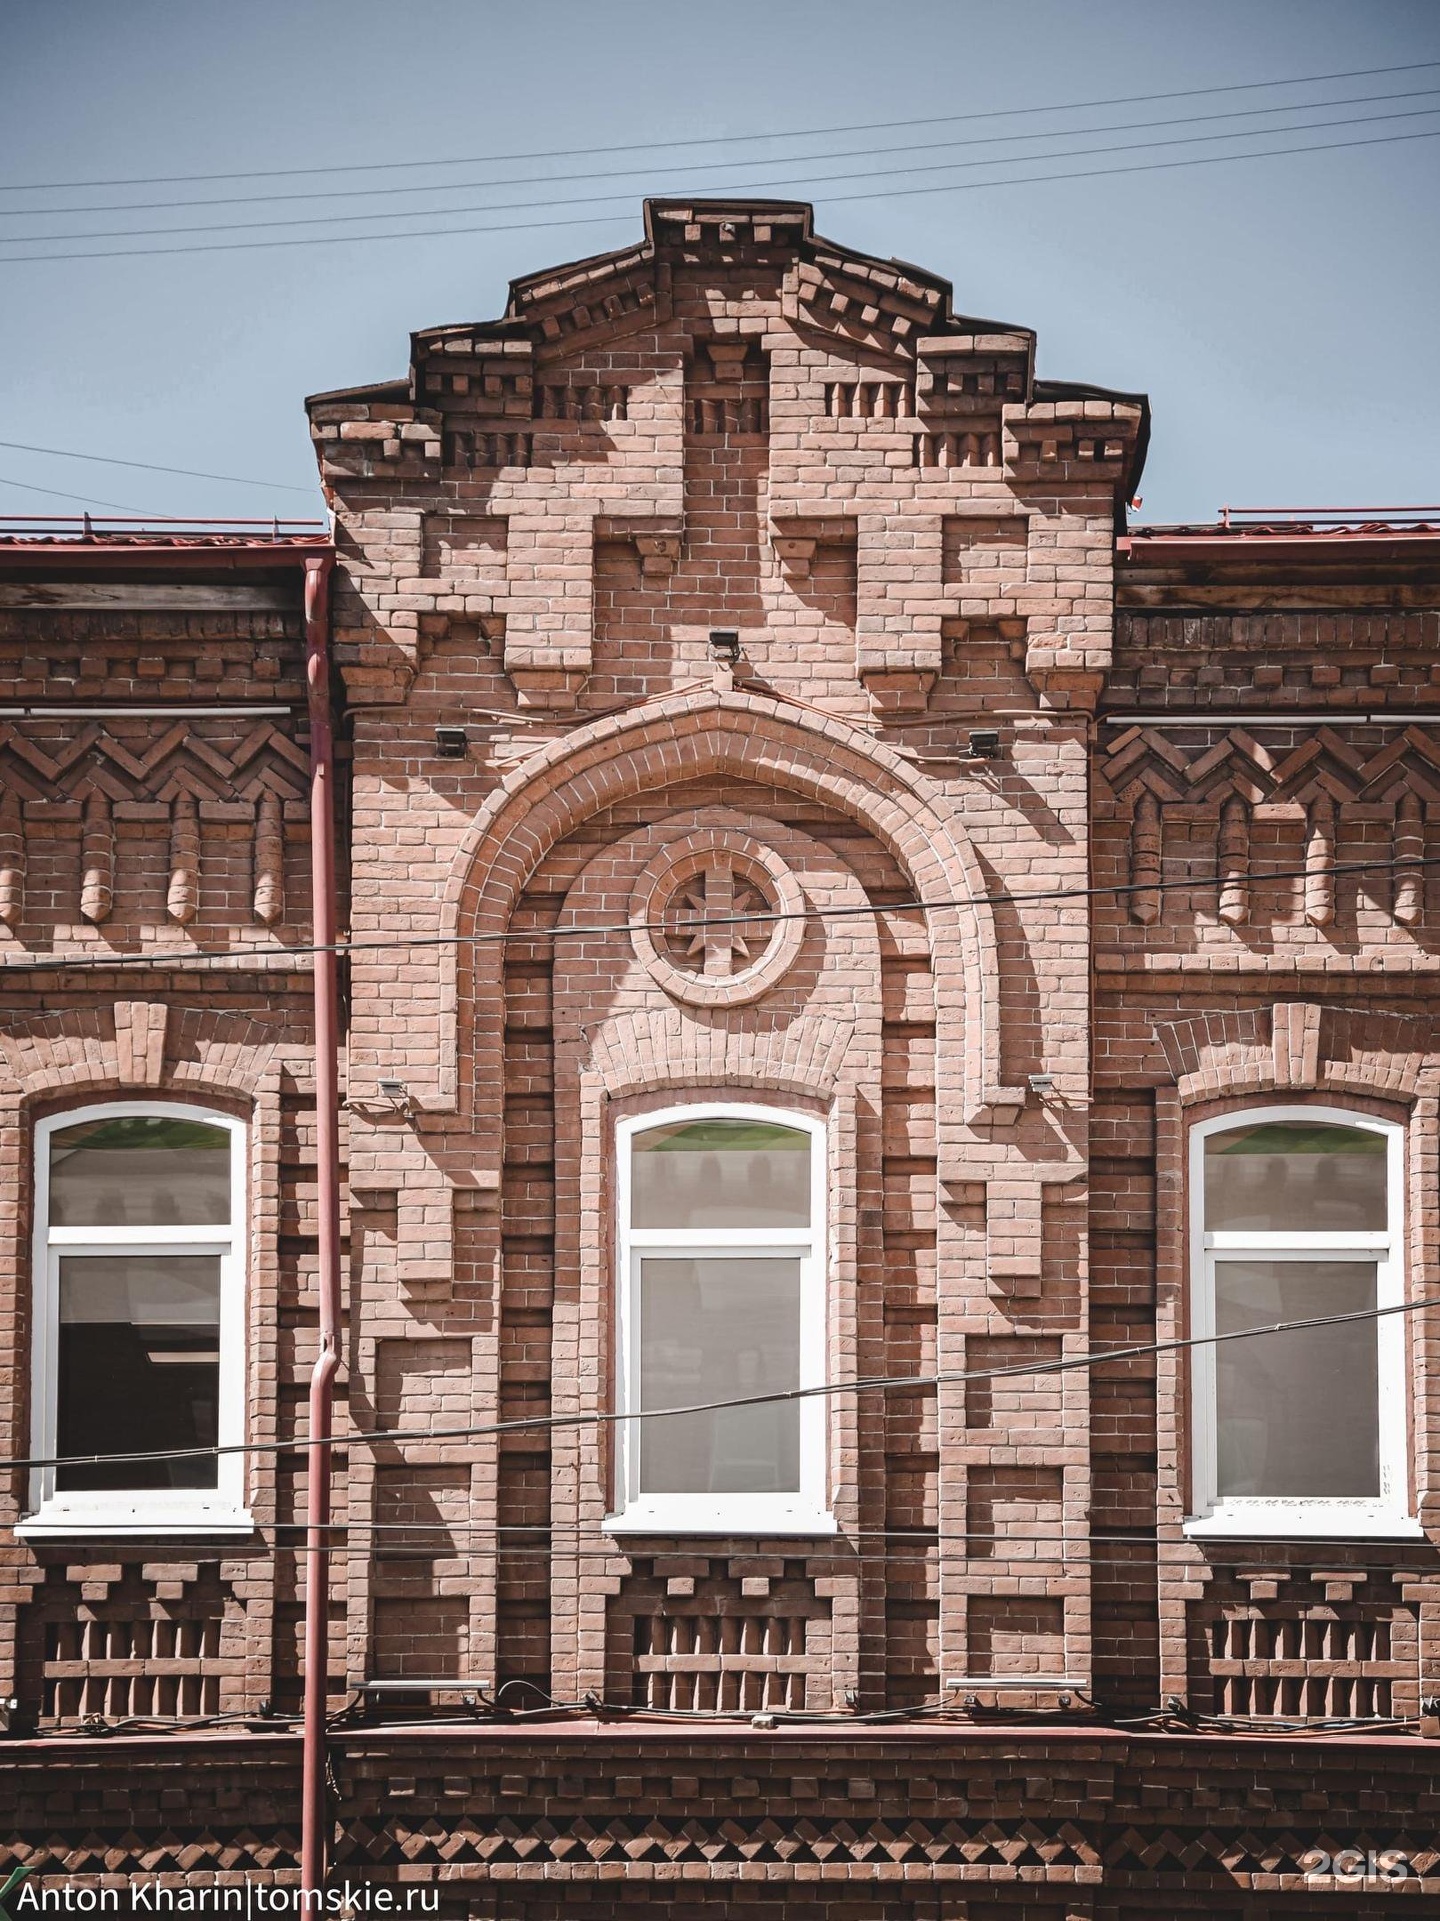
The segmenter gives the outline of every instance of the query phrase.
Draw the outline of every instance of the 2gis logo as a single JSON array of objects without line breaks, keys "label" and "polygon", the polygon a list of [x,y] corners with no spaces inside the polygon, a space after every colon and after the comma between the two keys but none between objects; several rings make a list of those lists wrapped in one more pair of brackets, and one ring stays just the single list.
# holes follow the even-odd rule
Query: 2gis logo
[{"label": "2gis logo", "polygon": [[1318,1848],[1307,1851],[1300,1859],[1300,1866],[1308,1881],[1325,1881],[1344,1886],[1360,1886],[1397,1883],[1411,1878],[1413,1872],[1409,1857],[1399,1850],[1345,1848],[1333,1854]]}]

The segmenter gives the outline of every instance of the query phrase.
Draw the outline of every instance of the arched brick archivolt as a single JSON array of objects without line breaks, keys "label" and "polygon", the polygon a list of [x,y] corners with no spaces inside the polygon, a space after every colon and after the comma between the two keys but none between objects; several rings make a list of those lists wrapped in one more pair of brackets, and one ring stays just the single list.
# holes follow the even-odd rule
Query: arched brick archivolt
[{"label": "arched brick archivolt", "polygon": [[73,1091],[130,1098],[156,1089],[175,1096],[187,1091],[253,1096],[270,1073],[282,1043],[273,1022],[210,1009],[174,1007],[166,1003],[121,1000],[72,1009],[21,1015],[0,1023],[0,1109],[19,1098],[31,1100]]},{"label": "arched brick archivolt", "polygon": [[969,1117],[981,1112],[1000,1084],[996,938],[980,867],[943,791],[883,744],[837,719],[816,719],[769,699],[708,691],[652,703],[627,715],[598,720],[530,759],[496,791],[474,822],[456,854],[442,911],[444,970],[441,987],[441,1099],[482,1122],[499,1099],[503,937],[520,894],[549,851],[587,818],[637,795],[715,774],[781,787],[849,815],[890,851],[926,907],[936,989],[938,1054],[951,1099]]},{"label": "arched brick archivolt", "polygon": [[1433,1088],[1437,1026],[1430,1016],[1330,1006],[1318,1002],[1278,1001],[1266,1007],[1214,1011],[1154,1026],[1181,1101],[1185,1106],[1229,1095],[1325,1091],[1408,1099]]}]

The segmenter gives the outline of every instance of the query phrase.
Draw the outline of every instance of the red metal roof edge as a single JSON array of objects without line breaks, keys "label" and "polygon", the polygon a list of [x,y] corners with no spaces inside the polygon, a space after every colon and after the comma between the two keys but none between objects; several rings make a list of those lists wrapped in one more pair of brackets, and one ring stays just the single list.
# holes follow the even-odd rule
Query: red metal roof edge
[{"label": "red metal roof edge", "polygon": [[208,530],[202,522],[136,522],[118,527],[57,520],[38,521],[31,532],[0,516],[0,570],[102,571],[112,567],[181,571],[186,569],[231,571],[296,566],[313,557],[334,557],[334,537],[323,522],[291,522],[287,531],[262,531],[274,523],[217,522]]},{"label": "red metal roof edge", "polygon": [[1121,538],[1127,544],[1179,544],[1197,541],[1214,541],[1232,545],[1243,545],[1251,541],[1272,542],[1278,540],[1325,542],[1384,539],[1440,539],[1440,522],[1404,526],[1385,527],[1372,524],[1350,527],[1304,527],[1294,526],[1226,528],[1218,527],[1159,529],[1131,528]]},{"label": "red metal roof edge", "polygon": [[138,531],[134,534],[97,534],[89,536],[11,534],[0,530],[0,547],[52,553],[95,550],[118,552],[161,550],[169,551],[254,549],[268,551],[283,551],[331,544],[330,534],[322,532],[265,537],[234,535],[166,535],[156,531]]},{"label": "red metal roof edge", "polygon": [[1357,516],[1355,520],[1328,524],[1298,520],[1131,527],[1116,540],[1120,561],[1132,564],[1161,561],[1234,563],[1244,558],[1319,560],[1327,555],[1352,561],[1394,560],[1419,553],[1440,557],[1440,521],[1382,520]]}]

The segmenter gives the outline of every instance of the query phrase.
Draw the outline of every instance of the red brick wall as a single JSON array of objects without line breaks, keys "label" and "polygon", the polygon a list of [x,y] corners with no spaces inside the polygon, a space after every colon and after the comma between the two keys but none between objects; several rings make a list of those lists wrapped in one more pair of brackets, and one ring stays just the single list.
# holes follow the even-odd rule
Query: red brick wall
[{"label": "red brick wall", "polygon": [[[469,1355],[476,1417],[601,1406],[610,1365],[608,1126],[629,1102],[749,1088],[817,1107],[833,1121],[834,1371],[929,1372],[1037,1340],[1080,1347],[1087,1335],[1084,1185],[1088,978],[1083,904],[957,910],[957,897],[1085,878],[1086,712],[1108,659],[1113,497],[1140,420],[1138,404],[1036,387],[1030,337],[953,318],[944,285],[818,243],[801,215],[714,217],[655,207],[647,249],[592,269],[519,283],[505,321],[422,334],[408,385],[319,398],[311,418],[341,521],[336,643],[355,717],[355,931],[364,939],[438,926],[485,944],[354,960],[350,1077],[355,1189],[396,1226],[366,1271],[361,1374],[397,1341]],[[951,1676],[1091,1676],[1090,1574],[1083,1544],[1090,1471],[1086,1383],[1072,1374],[1061,1392],[968,1410],[958,1387],[832,1409],[829,1448],[845,1550],[800,1555],[830,1618],[824,1699],[919,1707]],[[472,1597],[463,1670],[479,1682],[525,1676],[573,1699],[615,1680],[613,1614],[649,1562],[608,1545],[609,1450],[582,1430],[512,1435],[474,1449],[467,1537],[406,1567],[407,1594],[433,1599],[435,1659],[454,1660],[452,1585]],[[872,907],[874,922],[815,921],[803,959],[770,996],[703,1021],[650,979],[627,940],[552,946],[547,927],[625,919],[642,861],[719,808],[731,832],[780,850],[811,899]],[[783,1543],[704,1545],[721,1582],[748,1556],[786,1560]],[[406,1079],[418,1113],[398,1128],[373,1091],[386,1075]],[[744,658],[716,682],[706,636],[738,628]],[[1000,725],[1003,759],[966,763],[969,726]],[[462,722],[470,735],[464,761],[436,760],[433,728]],[[364,1678],[364,1600],[352,1584],[351,1679]],[[426,1499],[463,1498],[437,1452]],[[1026,1074],[1055,1075],[1055,1104],[1027,1094]],[[453,1284],[462,1264],[484,1278],[478,1295]],[[406,1622],[423,1648],[430,1611]]]},{"label": "red brick wall", "polygon": [[[1440,792],[1425,714],[1435,694],[1436,568],[1415,550],[1249,543],[1197,561],[1181,541],[1114,538],[1145,418],[1138,399],[1035,380],[1033,336],[955,314],[944,282],[819,240],[803,208],[658,206],[638,247],[518,282],[500,319],[420,332],[404,379],[311,401],[312,431],[338,520],[334,629],[347,747],[346,1359],[344,1414],[362,1428],[468,1426],[610,1406],[614,1339],[614,1122],[646,1108],[743,1091],[826,1119],[830,1160],[829,1365],[834,1376],[981,1373],[1186,1335],[1186,1128],[1238,1099],[1324,1097],[1407,1122],[1410,1285],[1425,1288],[1434,1259],[1433,882],[1332,871],[1424,854]],[[613,1538],[610,1440],[591,1424],[349,1447],[337,1491],[332,1688],[408,1678],[623,1707],[756,1706],[723,1661],[698,1674],[687,1650],[732,1630],[784,1655],[759,1706],[910,1714],[960,1702],[1142,1717],[1173,1696],[1201,1715],[1272,1710],[1254,1662],[1308,1634],[1310,1712],[1350,1712],[1359,1679],[1396,1715],[1415,1715],[1436,1663],[1431,1544],[1191,1542],[1187,1363],[1170,1354],[835,1400],[826,1417],[834,1538]],[[466,1854],[453,1911],[533,1917],[560,1912],[510,1842],[593,1827],[564,1909],[594,1916],[684,1883],[685,1913],[799,1911],[1104,1921],[1123,1915],[1301,1913],[1316,1891],[1296,1862],[1322,1830],[1419,1850],[1431,1809],[1409,1740],[1173,1746],[1146,1733],[1006,1731],[1004,1765],[946,1722],[944,1759],[849,1748],[831,1725],[792,1764],[704,1727],[655,1764],[578,1722],[550,1754],[514,1728],[432,1736],[428,1758],[379,1728],[341,1742],[342,1854],[382,1872],[444,1841]],[[293,725],[129,718],[78,739],[73,722],[12,721],[0,736],[0,871],[22,835],[25,897],[0,937],[14,953],[303,943],[307,918],[302,744]],[[22,984],[1,1021],[0,1150],[14,1222],[2,1283],[12,1454],[25,1447],[27,1139],[36,1113],[102,1088],[206,1089],[252,1118],[257,1189],[249,1384],[257,1439],[297,1432],[315,1337],[313,1128],[304,967],[169,969]],[[8,1549],[0,1688],[40,1702],[51,1666],[126,1611],[200,1621],[208,1687],[225,1708],[297,1703],[304,1463],[256,1457],[254,1546]],[[298,601],[291,583],[228,599],[111,610],[0,601],[0,660],[17,701],[299,699]],[[755,991],[694,996],[623,923],[647,919],[668,862],[716,847],[814,911]],[[1421,1503],[1431,1499],[1433,1336],[1416,1320],[1412,1451]],[[230,1760],[198,1743],[194,1822],[218,1834]],[[91,1777],[57,1819],[73,1861],[113,1786]],[[174,872],[200,834],[195,914],[171,912]],[[692,1815],[739,1853],[704,1865]],[[739,632],[735,667],[711,658],[713,630]],[[437,752],[438,726],[465,728],[462,757]],[[976,729],[999,733],[999,757],[971,756]]]},{"label": "red brick wall", "polygon": [[[249,950],[304,943],[310,926],[306,748],[293,711],[303,692],[299,575],[293,560],[241,577],[217,562],[140,578],[120,560],[109,575],[67,568],[62,550],[36,588],[33,565],[0,570],[0,683],[4,701],[55,710],[0,720],[0,786],[6,811],[10,914],[0,930],[5,961],[15,964],[0,1010],[0,1148],[8,1206],[0,1250],[5,1457],[30,1455],[33,1144],[36,1120],[63,1108],[135,1096],[216,1104],[247,1121],[252,1215],[246,1333],[250,1438],[262,1443],[299,1432],[314,1338],[314,1142],[309,981],[303,963],[244,961]],[[253,1542],[143,1539],[7,1544],[0,1624],[0,1691],[19,1700],[19,1724],[239,1712],[298,1699],[298,1562],[276,1531],[304,1508],[294,1460],[258,1453],[249,1464],[247,1496],[261,1530]],[[4,1479],[8,1521],[29,1510],[28,1474],[12,1469]],[[191,957],[219,948],[242,963],[217,974]],[[89,969],[24,972],[26,961],[73,957]],[[162,966],[134,967],[146,952],[168,957]],[[267,710],[189,713],[194,706]],[[176,888],[177,865],[195,878]],[[188,1678],[171,1685],[176,1659]]]},{"label": "red brick wall", "polygon": [[[1328,1101],[1406,1125],[1407,1286],[1412,1299],[1432,1288],[1434,1108],[1422,1067],[1433,1046],[1434,884],[1424,869],[1393,866],[1427,855],[1432,829],[1433,729],[1419,722],[1433,700],[1437,577],[1422,548],[1374,550],[1344,538],[1306,548],[1280,535],[1199,561],[1180,539],[1136,539],[1118,576],[1117,658],[1107,690],[1095,761],[1093,836],[1096,882],[1104,888],[1163,878],[1168,889],[1096,898],[1096,1085],[1091,1164],[1095,1308],[1104,1292],[1118,1339],[1175,1339],[1188,1331],[1185,1145],[1192,1122],[1245,1103]],[[1142,1694],[1180,1694],[1202,1711],[1348,1713],[1357,1687],[1368,1712],[1415,1713],[1414,1677],[1433,1670],[1436,1591],[1427,1556],[1391,1542],[1196,1544],[1180,1532],[1190,1499],[1188,1364],[1163,1355],[1156,1370],[1131,1366],[1115,1390],[1113,1439],[1093,1438],[1108,1454],[1104,1509],[1148,1538],[1111,1550],[1125,1561],[1113,1593],[1114,1673]],[[1431,1522],[1432,1334],[1423,1315],[1409,1326],[1412,1510]],[[1306,1683],[1279,1684],[1285,1648],[1310,1647]],[[1215,875],[1229,822],[1230,890],[1182,884]]]}]

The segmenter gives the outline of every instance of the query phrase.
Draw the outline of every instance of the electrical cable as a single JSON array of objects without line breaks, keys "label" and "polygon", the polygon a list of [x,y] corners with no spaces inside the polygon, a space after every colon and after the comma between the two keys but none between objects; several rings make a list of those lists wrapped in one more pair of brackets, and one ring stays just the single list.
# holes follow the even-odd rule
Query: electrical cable
[{"label": "electrical cable", "polygon": [[[1054,1726],[1057,1722],[1086,1727],[1098,1735],[1136,1731],[1227,1736],[1243,1740],[1321,1738],[1344,1734],[1420,1729],[1420,1718],[1388,1715],[1300,1718],[1203,1714],[1175,1705],[1135,1716],[1115,1716],[1084,1686],[1026,1688],[1024,1675],[994,1678],[982,1687],[984,1692],[1015,1690],[1069,1694],[1074,1705],[1030,1708],[979,1701],[980,1687],[956,1700],[957,1689],[901,1707],[873,1709],[714,1708],[676,1709],[607,1700],[593,1692],[574,1702],[557,1700],[536,1683],[516,1676],[489,1694],[483,1686],[460,1679],[444,1690],[465,1696],[464,1712],[436,1711],[419,1716],[409,1705],[399,1721],[372,1718],[378,1703],[363,1694],[329,1716],[325,1725],[332,1736],[352,1735],[365,1741],[383,1733],[519,1723],[533,1724],[580,1717],[600,1723],[675,1723],[754,1730],[758,1716],[768,1725],[797,1729],[905,1725],[928,1720],[975,1727]],[[190,1734],[214,1726],[243,1724],[253,1732],[289,1733],[301,1717],[283,1713],[243,1713],[164,1719],[130,1716],[112,1722],[99,1715],[86,1716],[79,1726],[55,1725],[26,1734],[25,1739],[74,1738],[77,1732],[96,1738]],[[501,1698],[511,1688],[525,1688],[542,1698],[540,1707],[512,1708]],[[419,1681],[411,1693],[433,1692]]]},{"label": "electrical cable", "polygon": [[[336,1520],[325,1524],[325,1531],[376,1537],[383,1547],[385,1537],[437,1534],[447,1537],[477,1536],[504,1556],[580,1552],[587,1542],[602,1541],[612,1544],[615,1538],[606,1528],[588,1523],[560,1523],[549,1517],[533,1522]],[[996,1543],[1004,1538],[988,1529],[944,1530],[919,1527],[860,1527],[847,1527],[843,1536],[836,1536],[837,1552],[847,1551],[853,1542],[878,1542],[898,1558],[916,1558],[934,1549],[974,1541]],[[1154,1553],[1180,1550],[1186,1543],[1150,1530],[1062,1532],[1027,1527],[1022,1542],[1072,1547],[1098,1544],[1112,1549],[1138,1548]],[[1416,1538],[1396,1538],[1393,1545],[1400,1563],[1433,1545]],[[1347,1563],[1347,1568],[1374,1571],[1393,1571],[1395,1561]],[[309,1521],[281,1519],[267,1525],[280,1529],[307,1530]],[[1086,1556],[1039,1555],[1037,1561],[1091,1558]],[[406,1438],[427,1438],[422,1432],[410,1430]],[[1272,1537],[1232,1537],[1266,1539],[1271,1549],[1277,1545]],[[510,1540],[511,1536],[544,1537],[538,1540]],[[288,1550],[292,1543],[277,1543]],[[740,1534],[757,1532],[740,1528]]]},{"label": "electrical cable", "polygon": [[1204,1734],[1232,1734],[1241,1738],[1261,1737],[1290,1739],[1309,1736],[1321,1737],[1354,1731],[1375,1733],[1383,1729],[1419,1729],[1419,1717],[1327,1717],[1310,1723],[1290,1717],[1239,1717],[1203,1715],[1169,1709],[1139,1716],[1109,1719],[1104,1725],[1118,1730],[1147,1728],[1162,1732],[1194,1732]]},{"label": "electrical cable", "polygon": [[[1054,1552],[1031,1555],[1010,1552],[1004,1535],[983,1535],[987,1547],[975,1552],[948,1538],[917,1545],[914,1553],[903,1553],[882,1545],[849,1549],[855,1535],[848,1529],[824,1538],[834,1546],[817,1546],[812,1538],[791,1537],[790,1558],[808,1561],[828,1559],[857,1567],[886,1563],[897,1571],[924,1571],[946,1550],[1002,1573],[1006,1579],[1052,1579],[1059,1570],[1142,1568],[1152,1577],[1184,1564],[1155,1554],[1156,1541],[1108,1543],[1115,1547],[1141,1545],[1151,1550],[1143,1560],[1117,1553]],[[332,1556],[390,1565],[483,1558],[508,1568],[531,1562],[533,1572],[553,1562],[591,1562],[618,1554],[644,1557],[678,1550],[636,1544],[635,1537],[596,1530],[582,1542],[524,1546],[486,1544],[483,1525],[475,1524],[480,1541],[459,1539],[403,1550],[357,1538],[326,1541],[324,1551]],[[1318,1556],[1326,1570],[1357,1578],[1403,1574],[1407,1580],[1440,1581],[1433,1540],[1419,1538],[1395,1544],[1395,1560],[1335,1562],[1335,1543],[1286,1541],[1283,1545],[1309,1547],[1310,1561],[1287,1566],[1282,1578],[1307,1581]],[[1216,1562],[1275,1555],[1275,1536],[1234,1534],[1202,1543]],[[306,1542],[278,1539],[281,1528],[304,1533],[307,1523],[279,1521],[255,1529],[256,1535],[274,1535],[265,1551],[271,1556],[291,1555],[299,1562],[310,1550]],[[786,1558],[786,1540],[760,1527],[732,1529],[724,1538],[774,1543],[773,1558]],[[654,1540],[693,1539],[690,1530],[655,1530]],[[1191,1544],[1187,1541],[1163,1540],[1159,1545],[1175,1552]],[[1013,1539],[1027,1549],[1034,1536],[1022,1530]],[[1074,1544],[1082,1549],[1088,1537],[1077,1533]],[[463,1524],[454,1524],[455,1535],[467,1532]],[[732,1550],[723,1549],[717,1558],[727,1558]],[[365,1524],[355,1524],[358,1533],[364,1535]]]},{"label": "electrical cable", "polygon": [[[336,1552],[380,1553],[385,1559],[414,1544],[412,1537],[435,1535],[465,1553],[488,1547],[503,1558],[578,1556],[597,1543],[612,1549],[619,1538],[601,1525],[581,1522],[561,1523],[549,1518],[532,1522],[332,1520],[322,1531],[347,1538],[335,1542]],[[902,1527],[849,1527],[833,1537],[835,1554],[857,1558],[879,1552],[897,1560],[918,1560],[933,1552],[977,1542],[989,1545],[973,1558],[989,1558],[988,1548],[1003,1549],[1005,1537],[991,1529],[944,1530]],[[1149,1556],[1172,1554],[1188,1546],[1188,1541],[1150,1531],[1048,1531],[1028,1525],[1019,1539],[1026,1546],[1052,1547],[1058,1551],[1033,1556],[1036,1567],[1057,1563],[1085,1565],[1096,1559],[1122,1559],[1121,1549],[1139,1549]],[[1397,1537],[1393,1543],[1395,1560],[1346,1563],[1349,1570],[1376,1572],[1405,1568],[1415,1554],[1433,1552],[1435,1544],[1421,1539]],[[304,1533],[310,1525],[304,1518],[266,1523],[269,1529]],[[1236,1535],[1226,1540],[1265,1540],[1272,1550],[1276,1545],[1273,1537]],[[1103,1557],[1080,1551],[1096,1545],[1118,1552]],[[276,1540],[276,1550],[295,1551],[298,1543]],[[743,1536],[764,1533],[764,1528],[731,1530]],[[820,1550],[808,1544],[801,1558],[813,1558]],[[418,1551],[431,1558],[438,1550],[428,1547]],[[1371,1552],[1377,1543],[1372,1539],[1364,1543]],[[359,1437],[341,1435],[337,1443]]]},{"label": "electrical cable", "polygon": [[[391,936],[326,944],[302,943],[229,949],[190,949],[107,955],[26,955],[0,961],[0,974],[39,971],[107,971],[129,967],[183,966],[193,972],[200,963],[242,969],[267,959],[295,960],[333,951],[339,956],[443,947],[474,947],[632,934],[641,931],[675,936],[730,925],[758,926],[794,921],[828,921],[899,913],[1000,906],[1023,907],[1033,903],[1129,896],[1134,894],[1208,891],[1234,884],[1235,876],[1215,875],[1075,888],[1062,888],[903,900],[842,907],[810,906],[794,910],[768,910],[720,916],[678,916],[655,922],[627,921],[513,929],[485,933]],[[1440,865],[1440,856],[1329,864],[1324,871],[1332,877],[1370,872],[1420,872]],[[1313,870],[1303,867],[1244,875],[1248,887],[1311,877]]]},{"label": "electrical cable", "polygon": [[[1406,118],[1431,117],[1440,109],[1433,108],[1314,121],[1293,129],[1254,129],[1060,150],[1025,156],[975,159],[892,168],[772,177],[746,185],[746,195],[765,196],[775,187],[799,187],[813,193],[837,182],[902,179],[918,173],[959,172],[1003,165],[1028,165],[1045,161],[1267,137],[1274,133],[1384,124]],[[78,241],[223,233],[326,224],[332,226],[509,211],[538,211],[630,201],[633,195],[617,191],[598,194],[477,204],[453,208],[428,207],[394,212],[335,214],[126,229],[106,229],[7,236],[0,245],[45,245]],[[1318,148],[1282,148],[1274,153],[1314,151]],[[947,191],[948,184],[930,188],[897,191]],[[1014,181],[988,184],[1024,184],[1024,175]],[[329,242],[333,236],[317,235],[316,242]]]},{"label": "electrical cable", "polygon": [[138,513],[144,511],[125,503],[117,503],[88,496],[78,496],[71,493],[39,486],[0,476],[0,486],[10,487],[15,489],[62,499],[87,505],[109,507],[125,513]]},{"label": "electrical cable", "polygon": [[102,1715],[85,1715],[78,1726],[58,1726],[42,1731],[52,1735],[74,1735],[78,1732],[101,1738],[130,1734],[193,1733],[216,1727],[242,1725],[250,1727],[261,1721],[274,1725],[276,1732],[285,1732],[300,1725],[302,1717],[297,1714],[270,1713],[266,1715],[236,1711],[189,1717],[124,1716],[111,1722]]},{"label": "electrical cable", "polygon": [[[271,490],[298,492],[313,495],[319,487],[302,487],[298,485],[258,480],[127,460],[95,454],[75,452],[0,440],[0,448],[100,464],[112,465],[142,471],[210,480]],[[0,484],[21,486],[25,483],[4,481]],[[62,494],[62,498],[80,498]],[[101,505],[118,505],[101,501]],[[42,492],[50,490],[31,489]]]},{"label": "electrical cable", "polygon": [[1051,113],[1078,112],[1104,107],[1193,98],[1431,70],[1440,65],[1438,60],[1134,95],[1108,97],[1087,101],[975,111],[958,114],[809,128],[597,146],[421,160],[340,164],[326,166],[86,180],[0,184],[0,192],[39,192],[142,185],[180,184],[242,179],[285,178],[454,166],[502,164],[511,161],[588,157],[618,153],[821,137],[931,125],[947,125]]},{"label": "electrical cable", "polygon": [[[196,245],[98,250],[92,249],[76,253],[9,254],[0,257],[0,265],[87,260],[171,257],[227,252],[361,244],[578,227],[614,226],[629,217],[624,211],[604,216],[585,216],[456,227],[422,228],[396,234],[324,235],[275,240],[208,242]],[[973,192],[1061,181],[1076,181],[1344,150],[1440,138],[1440,131],[1424,131],[1272,149],[1256,153],[1192,157],[1185,159],[1022,176],[993,181],[948,183],[917,187],[880,189],[873,192],[824,196],[827,206],[840,206],[920,195]],[[759,182],[751,190],[758,194]]]},{"label": "electrical cable", "polygon": [[1299,1318],[1199,1336],[1189,1336],[1151,1343],[1134,1343],[1072,1355],[1030,1360],[988,1370],[946,1370],[927,1375],[861,1377],[659,1409],[577,1411],[446,1427],[356,1430],[341,1435],[299,1436],[282,1441],[229,1443],[179,1448],[0,1459],[0,1471],[109,1466],[241,1456],[307,1453],[310,1448],[478,1438],[523,1432],[626,1426],[639,1422],[828,1399],[848,1393],[915,1393],[927,1387],[1066,1373],[1150,1355],[1171,1354],[1277,1334],[1376,1321],[1420,1312],[1440,1304],[1440,1295],[1336,1315]]},{"label": "electrical cable", "polygon": [[[685,163],[667,167],[669,172],[696,172],[702,167],[757,167],[885,156],[923,151],[932,153],[963,147],[1013,144],[1060,138],[1084,138],[1107,133],[1253,117],[1321,111],[1332,107],[1434,97],[1437,88],[1419,88],[1386,93],[1357,95],[1316,102],[1229,110],[1225,112],[1106,124],[1091,127],[833,150],[776,157]],[[436,192],[451,193],[526,185],[553,185],[571,182],[637,178],[649,171],[648,165],[618,169],[587,169],[571,174],[545,174],[448,183],[307,190],[285,193],[106,203],[27,209],[0,209],[0,218],[67,217],[84,214],[253,205],[323,199],[392,197]],[[1302,122],[1291,128],[1236,129],[1210,138],[1250,138],[1274,132],[1303,132],[1313,125],[1353,124],[1344,122]],[[524,203],[546,208],[571,204],[568,199]],[[413,217],[447,209],[410,209],[408,214],[375,217]],[[226,228],[168,228],[159,232],[221,231]],[[40,239],[45,236],[17,235],[16,240]],[[1058,156],[1013,156],[1019,160]],[[731,191],[750,191],[742,184]],[[280,224],[261,221],[251,225]],[[320,213],[314,221],[330,217]],[[1406,116],[1374,116],[1381,119]]]}]

